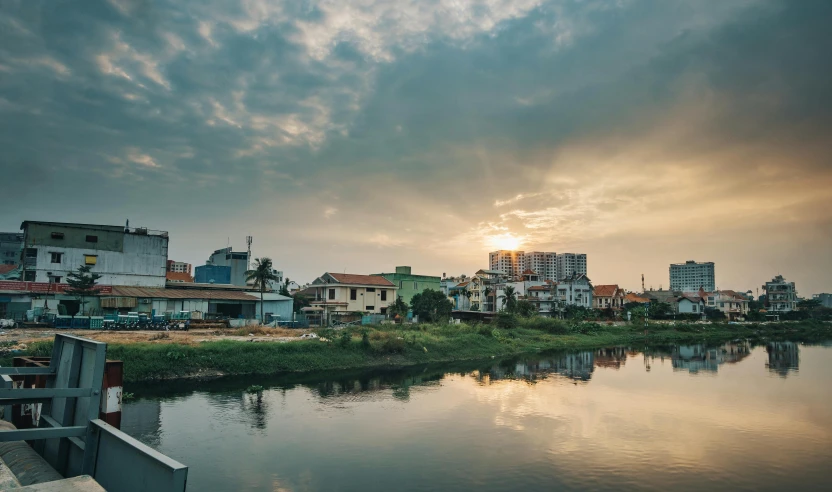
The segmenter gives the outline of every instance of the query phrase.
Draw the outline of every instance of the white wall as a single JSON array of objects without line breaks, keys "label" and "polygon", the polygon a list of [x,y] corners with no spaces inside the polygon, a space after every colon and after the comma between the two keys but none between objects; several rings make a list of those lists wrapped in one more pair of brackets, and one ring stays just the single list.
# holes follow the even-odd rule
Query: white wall
[{"label": "white wall", "polygon": [[[347,306],[338,308],[339,311],[362,312],[370,312],[379,314],[381,308],[390,306],[395,302],[396,296],[396,289],[392,287],[375,287],[375,292],[367,292],[365,287],[352,287],[335,284],[329,284],[327,285],[318,285],[312,286],[321,290],[321,300],[329,302],[346,302]],[[350,300],[350,289],[356,288],[356,300]],[[387,291],[386,301],[382,301],[380,295],[382,289]],[[329,289],[335,289],[335,299],[329,299]],[[367,306],[372,306],[374,309],[367,309]]]},{"label": "white wall", "polygon": [[[61,283],[65,284],[67,275],[85,263],[85,255],[97,256],[96,265],[92,266],[92,271],[103,276],[97,283],[103,285],[113,285],[159,287],[164,287],[167,256],[167,238],[161,236],[125,234],[123,252],[78,248],[66,248],[50,246],[38,246],[36,277],[35,282],[49,282],[48,272],[61,277]],[[62,253],[61,263],[51,263],[51,253]]]}]

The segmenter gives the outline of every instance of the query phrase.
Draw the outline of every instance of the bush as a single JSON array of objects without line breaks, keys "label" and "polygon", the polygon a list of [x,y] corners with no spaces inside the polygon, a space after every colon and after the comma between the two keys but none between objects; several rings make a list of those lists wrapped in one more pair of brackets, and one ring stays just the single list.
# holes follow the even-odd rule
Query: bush
[{"label": "bush", "polygon": [[525,321],[524,320],[523,327],[555,334],[564,334],[568,333],[568,325],[564,322],[558,319],[543,317],[535,317]]},{"label": "bush", "polygon": [[349,346],[352,340],[352,334],[348,329],[343,329],[340,334],[338,338],[338,345],[345,348]]},{"label": "bush", "polygon": [[497,328],[502,329],[515,329],[518,325],[518,319],[514,315],[500,312],[494,318]]},{"label": "bush", "polygon": [[363,329],[361,335],[362,333],[362,337],[361,344],[362,348],[366,349],[370,347],[369,333],[369,329]]},{"label": "bush", "polygon": [[381,347],[384,352],[389,353],[400,353],[404,352],[405,348],[405,341],[404,339],[393,334],[393,335],[384,340]]}]

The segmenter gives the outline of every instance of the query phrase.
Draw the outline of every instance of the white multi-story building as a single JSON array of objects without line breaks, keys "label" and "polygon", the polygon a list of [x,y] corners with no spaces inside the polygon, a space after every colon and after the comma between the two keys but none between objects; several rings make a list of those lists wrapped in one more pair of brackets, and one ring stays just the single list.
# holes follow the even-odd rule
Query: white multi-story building
[{"label": "white multi-story building", "polygon": [[525,255],[524,251],[512,250],[500,250],[489,253],[489,258],[490,270],[503,272],[510,277],[519,277],[525,269]]},{"label": "white multi-story building", "polygon": [[184,262],[180,262],[171,260],[167,260],[167,272],[183,273],[192,274],[192,265],[188,263]]},{"label": "white multi-story building", "polygon": [[165,287],[168,246],[168,233],[144,228],[51,222],[25,221],[22,225],[24,247],[22,281],[65,284],[67,275],[82,266],[91,266],[91,272],[101,275],[98,283],[102,285]]},{"label": "white multi-story building", "polygon": [[765,283],[763,287],[766,293],[766,309],[770,312],[787,312],[797,310],[797,293],[794,282],[787,282],[782,275],[778,275],[770,281]]},{"label": "white multi-story building", "polygon": [[332,273],[326,273],[314,280],[309,289],[314,291],[314,298],[310,299],[310,306],[322,308],[326,319],[331,319],[330,315],[334,313],[357,313],[386,314],[389,306],[395,302],[397,289],[395,284],[381,276]]},{"label": "white multi-story building", "polygon": [[557,279],[558,281],[578,275],[587,275],[587,254],[562,253],[556,255]]},{"label": "white multi-story building", "polygon": [[715,283],[714,266],[714,262],[698,262],[690,260],[683,263],[675,264],[671,264],[669,268],[670,274],[670,290],[685,292],[697,292],[701,289],[710,292],[716,291]]},{"label": "white multi-story building", "polygon": [[557,281],[557,254],[554,252],[526,252],[524,256],[526,270],[531,270],[538,274],[543,281],[548,280]]}]

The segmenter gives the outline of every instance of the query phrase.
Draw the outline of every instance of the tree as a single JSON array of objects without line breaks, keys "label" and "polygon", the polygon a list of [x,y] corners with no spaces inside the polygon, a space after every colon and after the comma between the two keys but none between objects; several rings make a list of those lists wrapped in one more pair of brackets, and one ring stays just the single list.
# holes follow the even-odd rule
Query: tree
[{"label": "tree", "polygon": [[439,320],[447,320],[450,316],[451,312],[453,308],[453,304],[442,292],[430,289],[426,289],[421,293],[414,295],[411,301],[411,307],[414,314],[418,316],[420,320],[426,320],[431,322],[435,322]]},{"label": "tree", "polygon": [[489,286],[487,286],[484,291],[483,293],[485,298],[484,303],[483,311],[491,311],[493,310],[493,306],[491,302],[490,297],[493,293],[493,289]]},{"label": "tree", "polygon": [[532,317],[538,313],[537,309],[534,304],[526,300],[518,300],[515,307],[516,312],[519,316],[526,317]]},{"label": "tree", "polygon": [[513,286],[507,286],[504,290],[503,303],[503,307],[507,312],[512,313],[516,312],[517,296],[515,290]]},{"label": "tree", "polygon": [[284,282],[281,286],[279,292],[279,294],[284,296],[291,297],[291,294],[288,288],[288,285],[290,281],[287,277]]},{"label": "tree", "polygon": [[397,316],[397,315],[403,318],[406,317],[409,310],[409,306],[403,300],[401,296],[398,296],[393,304],[389,306],[388,311],[393,317]]},{"label": "tree", "polygon": [[293,311],[296,313],[301,313],[302,308],[310,306],[310,302],[308,298],[304,295],[299,292],[292,296],[293,300]]},{"label": "tree", "polygon": [[260,319],[262,324],[264,322],[263,307],[264,309],[263,297],[265,290],[270,287],[271,283],[280,280],[273,272],[272,259],[263,257],[255,259],[254,269],[246,271],[246,282],[253,282],[253,287],[259,289],[261,301],[260,307],[261,315]]},{"label": "tree", "polygon": [[821,307],[821,302],[817,299],[805,299],[797,302],[797,308],[801,310],[812,311],[816,309]]},{"label": "tree", "polygon": [[97,280],[101,278],[101,274],[91,273],[91,265],[82,265],[75,271],[68,274],[66,281],[70,288],[66,290],[66,294],[76,297],[81,305],[81,315],[84,315],[85,310],[84,307],[86,303],[86,297],[98,295],[98,290],[95,288]]}]

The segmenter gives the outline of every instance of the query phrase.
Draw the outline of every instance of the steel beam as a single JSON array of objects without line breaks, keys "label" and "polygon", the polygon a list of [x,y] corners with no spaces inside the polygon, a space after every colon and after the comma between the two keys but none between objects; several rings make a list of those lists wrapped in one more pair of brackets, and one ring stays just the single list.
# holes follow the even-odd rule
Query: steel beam
[{"label": "steel beam", "polygon": [[34,398],[38,399],[49,398],[67,398],[88,397],[100,394],[100,390],[94,390],[91,388],[45,388],[41,389],[13,388],[15,389],[0,388],[0,404],[2,404],[2,399],[9,398],[17,398],[21,399]]},{"label": "steel beam", "polygon": [[87,430],[87,426],[71,426],[69,427],[43,428],[16,430],[4,431],[0,432],[0,442],[27,440],[54,439],[54,438],[77,437],[86,435]]}]

